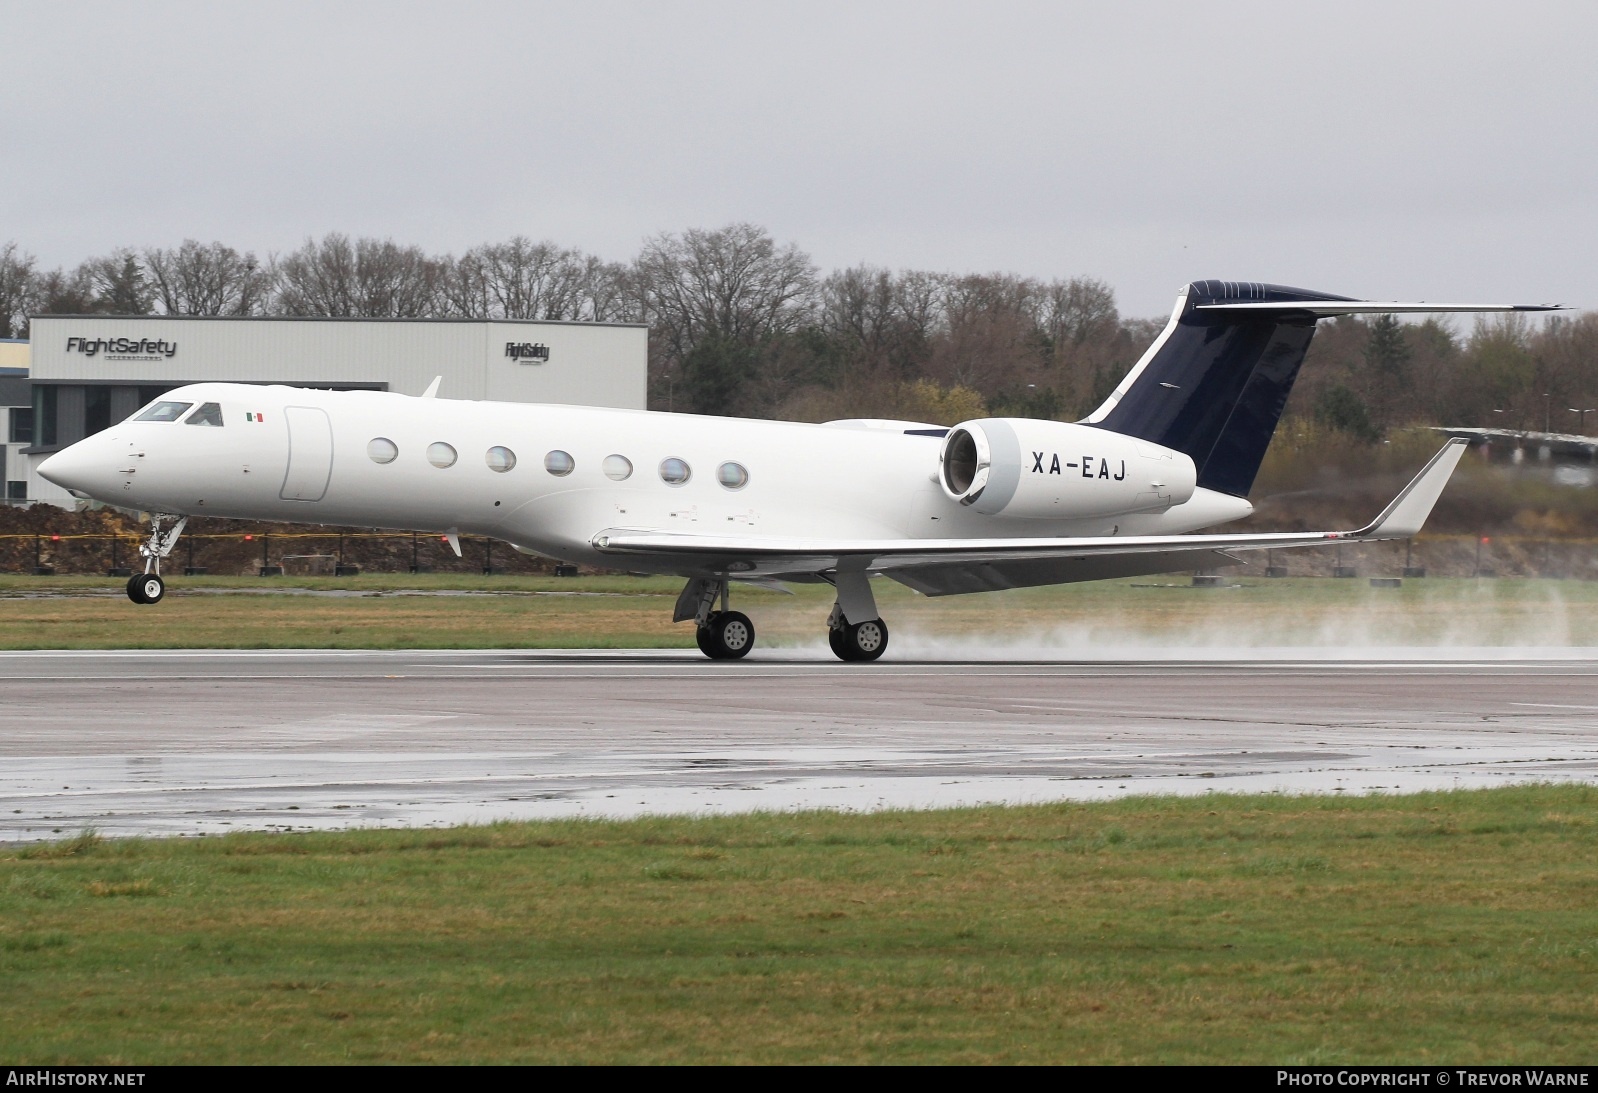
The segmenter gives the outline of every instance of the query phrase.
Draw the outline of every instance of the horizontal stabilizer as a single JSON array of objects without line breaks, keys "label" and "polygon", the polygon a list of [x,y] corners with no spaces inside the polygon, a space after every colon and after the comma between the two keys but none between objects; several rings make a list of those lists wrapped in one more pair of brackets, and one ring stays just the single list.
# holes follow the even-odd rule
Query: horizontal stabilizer
[{"label": "horizontal stabilizer", "polygon": [[1565,310],[1567,305],[1551,304],[1530,305],[1356,301],[1333,299],[1271,302],[1233,302],[1198,304],[1193,310],[1208,312],[1285,314],[1300,313],[1323,317],[1360,314],[1539,312]]},{"label": "horizontal stabilizer", "polygon": [[1359,314],[1539,312],[1559,310],[1559,305],[1390,302],[1352,299],[1320,291],[1264,283],[1198,280],[1182,289],[1168,324],[1127,376],[1083,423],[1185,453],[1195,462],[1198,487],[1238,497],[1248,495],[1294,385],[1319,319]]}]

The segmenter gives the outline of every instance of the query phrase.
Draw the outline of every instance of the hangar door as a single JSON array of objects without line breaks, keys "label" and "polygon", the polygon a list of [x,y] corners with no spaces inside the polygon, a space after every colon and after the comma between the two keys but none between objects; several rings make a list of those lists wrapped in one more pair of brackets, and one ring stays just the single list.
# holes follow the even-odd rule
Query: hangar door
[{"label": "hangar door", "polygon": [[322,500],[330,478],[333,452],[333,440],[330,420],[323,409],[306,407],[288,407],[284,410],[289,436],[288,466],[280,495],[281,499],[313,502]]}]

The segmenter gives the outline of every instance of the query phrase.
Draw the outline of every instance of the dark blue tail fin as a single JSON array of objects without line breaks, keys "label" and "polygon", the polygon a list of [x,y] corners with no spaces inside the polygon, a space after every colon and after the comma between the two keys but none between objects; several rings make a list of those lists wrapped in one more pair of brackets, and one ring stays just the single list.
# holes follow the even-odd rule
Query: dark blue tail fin
[{"label": "dark blue tail fin", "polygon": [[1108,400],[1083,422],[1184,452],[1195,461],[1198,486],[1245,498],[1250,490],[1312,339],[1317,314],[1294,303],[1349,301],[1347,297],[1260,283],[1208,280],[1191,283],[1181,293],[1169,324]]}]

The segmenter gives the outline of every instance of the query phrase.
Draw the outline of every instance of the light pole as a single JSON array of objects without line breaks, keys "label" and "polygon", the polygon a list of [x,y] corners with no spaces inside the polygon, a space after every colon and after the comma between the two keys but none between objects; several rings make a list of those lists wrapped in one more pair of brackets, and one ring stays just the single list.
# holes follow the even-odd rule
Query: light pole
[{"label": "light pole", "polygon": [[1578,433],[1585,436],[1585,414],[1591,412],[1598,412],[1598,408],[1592,408],[1580,409],[1572,407],[1568,408],[1570,412],[1578,414]]}]

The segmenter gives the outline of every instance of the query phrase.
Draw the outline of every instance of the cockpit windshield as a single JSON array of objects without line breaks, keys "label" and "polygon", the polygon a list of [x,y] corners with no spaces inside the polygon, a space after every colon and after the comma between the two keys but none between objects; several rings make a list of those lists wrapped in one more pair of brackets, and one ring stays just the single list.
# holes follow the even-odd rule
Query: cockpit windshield
[{"label": "cockpit windshield", "polygon": [[213,402],[204,403],[186,419],[185,424],[218,427],[223,427],[223,419],[220,404]]},{"label": "cockpit windshield", "polygon": [[194,404],[189,402],[164,401],[154,403],[134,420],[141,421],[170,422],[176,420]]}]

